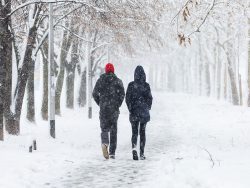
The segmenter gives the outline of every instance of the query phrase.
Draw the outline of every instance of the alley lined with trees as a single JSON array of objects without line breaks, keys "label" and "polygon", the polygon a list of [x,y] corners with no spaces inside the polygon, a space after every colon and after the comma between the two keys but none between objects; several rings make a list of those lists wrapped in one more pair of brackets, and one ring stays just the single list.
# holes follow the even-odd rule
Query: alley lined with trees
[{"label": "alley lined with trees", "polygon": [[[35,122],[38,116],[42,116],[43,120],[48,120],[49,69],[48,65],[49,59],[48,38],[49,34],[48,3],[53,4],[54,33],[55,91],[55,114],[63,116],[61,112],[62,105],[72,109],[77,105],[88,108],[90,116],[92,106],[91,97],[91,91],[95,80],[103,71],[103,64],[109,61],[116,63],[120,62],[127,63],[122,57],[139,59],[149,67],[149,81],[154,89],[166,90],[176,92],[186,92],[198,95],[212,97],[229,101],[236,105],[249,105],[249,72],[246,76],[246,70],[250,61],[245,61],[250,48],[246,40],[250,33],[248,28],[249,20],[249,5],[244,4],[240,1],[225,1],[221,2],[214,0],[201,2],[197,0],[177,3],[169,1],[111,1],[22,1],[2,0],[0,6],[1,16],[0,23],[1,33],[0,46],[1,70],[0,107],[1,121],[0,125],[1,135],[3,135],[3,124],[9,134],[20,135],[20,121],[23,104],[27,102],[27,114],[23,114],[30,122]],[[42,78],[42,105],[37,105],[35,101],[35,82],[37,77]],[[149,53],[153,54],[151,62],[143,59]],[[41,108],[40,114],[35,114],[35,108]],[[63,91],[66,96],[66,101],[62,101]]]},{"label": "alley lined with trees", "polygon": [[[231,187],[249,188],[249,131],[250,117],[249,113],[250,101],[250,2],[238,0],[105,0],[0,0],[0,163],[3,173],[0,179],[0,187],[94,187],[112,186],[119,187],[188,187]],[[105,161],[101,159],[99,116],[97,106],[92,98],[93,88],[97,80],[105,71],[104,66],[111,62],[115,67],[113,71],[122,81],[126,91],[129,82],[134,81],[134,70],[140,64],[143,68],[152,92],[153,99],[151,121],[147,126],[147,160],[134,164],[131,158],[129,112],[123,103],[118,125],[118,142],[117,161]],[[111,174],[111,179],[104,179]]]}]

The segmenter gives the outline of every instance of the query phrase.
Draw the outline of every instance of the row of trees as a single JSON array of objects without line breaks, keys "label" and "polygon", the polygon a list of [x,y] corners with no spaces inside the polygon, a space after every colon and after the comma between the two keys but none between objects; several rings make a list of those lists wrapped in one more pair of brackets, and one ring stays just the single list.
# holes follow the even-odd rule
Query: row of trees
[{"label": "row of trees", "polygon": [[[156,43],[155,38],[150,36],[157,36],[157,23],[165,6],[163,2],[135,0],[125,1],[95,0],[96,1],[76,0],[69,1],[63,0],[56,1],[36,0],[2,0],[0,3],[0,111],[0,139],[3,140],[3,124],[8,133],[18,135],[20,132],[20,121],[25,93],[27,97],[27,112],[26,116],[29,121],[35,122],[35,100],[34,87],[35,65],[38,60],[42,60],[43,68],[43,92],[41,114],[44,120],[48,120],[48,36],[49,32],[48,27],[48,3],[54,3],[54,20],[55,42],[54,60],[56,64],[56,81],[55,102],[56,114],[61,116],[61,99],[63,85],[66,85],[66,106],[69,108],[74,108],[74,100],[77,99],[78,104],[82,107],[86,105],[86,97],[87,84],[91,86],[92,77],[100,70],[100,66],[102,62],[107,60],[108,52],[117,53],[132,53],[134,49],[132,45],[137,37],[140,36],[140,45],[147,43]],[[76,76],[80,76],[79,91],[79,95],[74,92]],[[87,68],[88,63],[90,67],[88,71]],[[114,47],[116,51],[111,51]]]},{"label": "row of trees", "polygon": [[[18,135],[20,131],[20,120],[25,94],[27,98],[27,112],[26,116],[29,121],[35,122],[37,114],[34,112],[37,107],[34,91],[35,64],[42,62],[42,77],[43,81],[41,115],[44,120],[48,120],[48,76],[49,72],[48,63],[48,3],[54,3],[54,22],[55,42],[54,59],[56,66],[55,106],[57,115],[63,115],[61,109],[63,89],[65,87],[66,97],[65,106],[72,109],[76,103],[83,108],[88,102],[89,114],[91,111],[91,101],[92,79],[103,71],[101,63],[109,61],[110,54],[118,59],[125,56],[134,56],[137,52],[141,56],[148,54],[158,60],[152,60],[149,65],[149,81],[154,89],[159,89],[177,92],[181,91],[208,96],[213,96],[219,99],[224,98],[236,105],[242,104],[244,100],[244,77],[243,72],[246,68],[240,59],[241,53],[248,46],[244,46],[246,39],[245,35],[248,6],[240,1],[198,0],[179,1],[181,2],[158,0],[123,0],[119,1],[107,0],[58,0],[54,1],[42,0],[0,0],[0,140],[3,140],[3,124],[8,133]],[[250,77],[250,70],[247,79]]]},{"label": "row of trees", "polygon": [[[167,61],[165,59],[165,65],[163,69],[159,69],[155,68],[155,74],[151,74],[151,82],[157,89],[164,88],[176,92],[186,92],[210,97],[211,96],[220,99],[224,99],[231,102],[235,105],[239,105],[246,104],[250,107],[250,43],[248,39],[248,47],[247,47],[247,38],[250,39],[250,21],[249,17],[250,5],[244,4],[240,1],[234,1],[228,0],[223,2],[219,1],[209,1],[202,4],[197,4],[193,7],[193,2],[189,1],[180,9],[179,14],[175,18],[174,23],[177,28],[179,42],[180,46],[174,44],[168,48],[170,54]],[[204,10],[205,14],[198,14],[196,13]],[[247,49],[248,48],[248,64],[246,56]],[[164,80],[157,84],[157,80]],[[189,26],[194,24],[194,28]],[[246,75],[247,69],[249,73]]]}]

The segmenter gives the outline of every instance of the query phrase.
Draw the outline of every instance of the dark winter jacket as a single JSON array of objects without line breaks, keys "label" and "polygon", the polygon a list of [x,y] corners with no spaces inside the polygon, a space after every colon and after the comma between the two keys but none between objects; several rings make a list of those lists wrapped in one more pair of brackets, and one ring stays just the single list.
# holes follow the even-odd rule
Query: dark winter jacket
[{"label": "dark winter jacket", "polygon": [[142,123],[146,123],[146,122],[150,121],[150,117],[149,110],[151,109],[152,103],[152,99],[151,90],[149,85],[146,81],[146,75],[142,66],[137,66],[135,70],[134,77],[134,81],[129,83],[126,94],[126,102],[128,109],[130,113],[130,121],[132,122],[139,121]]},{"label": "dark winter jacket", "polygon": [[113,113],[114,114],[119,114],[119,107],[121,106],[124,99],[125,93],[122,81],[114,74],[112,73],[103,73],[97,81],[93,91],[93,97],[96,102],[100,107],[100,117],[112,118]]}]

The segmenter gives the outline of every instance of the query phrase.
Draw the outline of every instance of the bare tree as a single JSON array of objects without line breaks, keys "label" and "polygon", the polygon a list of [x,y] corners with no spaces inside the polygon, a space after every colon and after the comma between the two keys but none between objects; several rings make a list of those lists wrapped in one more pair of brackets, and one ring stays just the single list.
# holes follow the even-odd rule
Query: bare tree
[{"label": "bare tree", "polygon": [[43,46],[41,50],[42,57],[43,61],[43,95],[41,111],[42,116],[43,120],[48,120],[48,42],[46,41]]},{"label": "bare tree", "polygon": [[[249,108],[250,106],[250,39],[248,42],[248,102],[247,103]],[[250,18],[248,18],[248,37],[250,37]]]},{"label": "bare tree", "polygon": [[[65,67],[66,67],[66,106],[69,108],[73,109],[74,107],[74,94],[75,76],[75,72],[76,66],[79,62],[79,56],[78,52],[79,48],[79,42],[78,38],[74,38],[72,43],[71,54],[71,61],[67,63]],[[78,33],[79,30],[79,26],[76,26],[76,28],[74,28],[73,32]]]},{"label": "bare tree", "polygon": [[27,83],[27,116],[26,114],[27,119],[31,122],[35,122],[35,101],[34,84],[34,77],[35,65],[35,61],[34,58],[30,68],[30,71]]},{"label": "bare tree", "polygon": [[18,135],[20,131],[20,120],[23,101],[25,90],[31,68],[33,63],[32,54],[36,40],[37,32],[40,21],[40,13],[43,7],[39,4],[34,4],[32,9],[30,9],[29,14],[29,18],[32,20],[29,20],[29,24],[26,48],[25,47],[24,53],[22,58],[22,62],[20,62],[20,74],[18,75],[17,90],[13,103],[14,107],[14,112],[10,114],[6,120],[6,128],[9,133]]},{"label": "bare tree", "polygon": [[[61,100],[61,96],[64,79],[65,71],[65,65],[69,63],[67,63],[67,58],[72,41],[72,35],[69,31],[65,30],[63,32],[63,36],[62,40],[60,56],[60,67],[59,72],[56,83],[56,90],[55,103],[56,113],[57,115],[61,115],[61,110],[60,106]],[[68,27],[68,22],[66,19],[66,23],[65,26]],[[73,22],[71,21],[70,27],[73,27]]]},{"label": "bare tree", "polygon": [[10,28],[11,23],[11,19],[7,16],[11,11],[11,1],[9,0],[4,0],[0,2],[0,55],[0,140],[3,140],[3,117],[6,116],[7,112],[10,108],[11,101],[11,97],[12,67],[12,40]]}]

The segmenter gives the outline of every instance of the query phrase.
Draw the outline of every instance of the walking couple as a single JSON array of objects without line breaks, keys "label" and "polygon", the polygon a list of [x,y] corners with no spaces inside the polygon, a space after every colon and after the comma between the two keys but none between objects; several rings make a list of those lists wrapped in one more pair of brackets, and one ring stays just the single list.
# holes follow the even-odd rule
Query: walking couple
[{"label": "walking couple", "polygon": [[[115,75],[114,66],[110,63],[108,63],[105,68],[105,73],[101,75],[97,81],[93,91],[93,97],[97,104],[100,108],[100,117],[101,137],[103,156],[107,159],[111,158],[115,160],[115,154],[117,143],[117,122],[119,115],[119,109],[124,99],[125,95],[123,84],[121,80]],[[146,80],[146,75],[142,66],[137,66],[135,70],[134,77],[134,81],[130,82],[127,89],[126,94],[126,103],[130,114],[129,118],[132,126],[132,154],[134,160],[138,160],[138,156],[136,148],[137,146],[138,129],[139,129],[140,139],[140,159],[145,160],[144,150],[146,139],[145,131],[147,122],[150,121],[150,117],[149,110],[151,109],[152,101],[152,97],[150,87]]]}]

